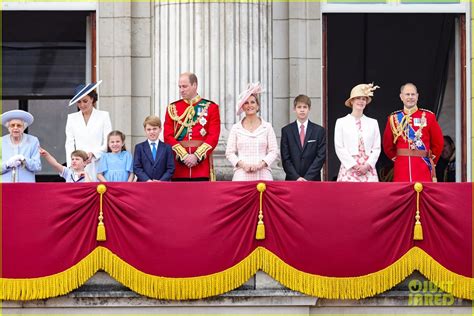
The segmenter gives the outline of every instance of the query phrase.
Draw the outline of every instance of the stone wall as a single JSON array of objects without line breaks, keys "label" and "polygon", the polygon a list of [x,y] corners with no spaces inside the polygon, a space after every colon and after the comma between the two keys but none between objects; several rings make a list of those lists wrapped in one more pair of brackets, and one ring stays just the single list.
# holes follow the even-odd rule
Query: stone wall
[{"label": "stone wall", "polygon": [[[224,154],[227,137],[231,127],[240,118],[235,116],[235,104],[239,93],[244,90],[248,82],[261,81],[265,90],[261,99],[261,116],[272,124],[279,139],[281,127],[293,120],[292,99],[302,93],[309,95],[313,102],[311,117],[313,121],[321,123],[321,107],[320,4],[316,2],[287,3],[283,2],[262,1],[245,3],[168,2],[99,2],[98,17],[98,54],[99,78],[104,80],[100,92],[100,107],[110,112],[114,128],[125,131],[129,148],[144,140],[142,122],[147,115],[154,114],[164,117],[166,105],[179,98],[177,84],[179,72],[194,71],[199,77],[199,93],[204,97],[219,103],[222,123],[220,142],[214,156],[218,180],[231,180],[232,169]],[[280,163],[274,166],[274,179],[283,179],[284,175]]]}]

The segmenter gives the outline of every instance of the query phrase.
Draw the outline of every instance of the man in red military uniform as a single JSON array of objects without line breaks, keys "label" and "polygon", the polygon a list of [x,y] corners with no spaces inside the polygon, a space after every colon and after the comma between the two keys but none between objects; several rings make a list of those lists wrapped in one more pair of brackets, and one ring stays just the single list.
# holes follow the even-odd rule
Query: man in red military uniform
[{"label": "man in red military uniform", "polygon": [[399,111],[393,112],[388,119],[383,138],[383,146],[385,154],[394,161],[394,174],[393,181],[400,181],[413,182],[420,181],[427,182],[436,181],[436,177],[435,164],[438,160],[443,148],[443,134],[434,114],[430,111],[417,108],[418,94],[415,84],[407,83],[401,87],[401,92],[400,97],[404,105],[404,109]]},{"label": "man in red military uniform", "polygon": [[202,181],[215,180],[212,164],[212,152],[218,144],[220,129],[220,118],[218,105],[211,101],[201,98],[197,93],[197,88],[198,84],[196,75],[192,73],[182,73],[179,79],[179,89],[182,99],[174,102],[168,106],[164,125],[164,142],[171,145],[177,162],[175,171],[172,180],[177,181]]}]

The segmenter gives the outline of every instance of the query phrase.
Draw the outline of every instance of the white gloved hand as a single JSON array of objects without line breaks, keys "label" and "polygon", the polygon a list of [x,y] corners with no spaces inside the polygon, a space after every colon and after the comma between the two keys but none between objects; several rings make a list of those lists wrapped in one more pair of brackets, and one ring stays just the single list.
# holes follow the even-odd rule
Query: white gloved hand
[{"label": "white gloved hand", "polygon": [[17,154],[19,155],[15,155],[17,156],[17,160],[19,160],[21,162],[26,161],[26,159],[24,155],[20,154]]},{"label": "white gloved hand", "polygon": [[21,160],[19,160],[17,156],[19,155],[16,155],[12,157],[6,162],[7,167],[11,168],[16,167],[17,167],[21,164]]},{"label": "white gloved hand", "polygon": [[8,160],[22,160],[20,159],[24,158],[24,156],[20,154],[18,154],[13,156]]}]

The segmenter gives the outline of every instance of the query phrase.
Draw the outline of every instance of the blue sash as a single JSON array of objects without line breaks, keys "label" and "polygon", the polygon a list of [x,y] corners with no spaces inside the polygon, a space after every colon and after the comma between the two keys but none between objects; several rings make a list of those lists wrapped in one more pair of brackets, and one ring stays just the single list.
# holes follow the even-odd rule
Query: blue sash
[{"label": "blue sash", "polygon": [[[416,149],[420,150],[427,151],[426,147],[422,140],[421,139],[416,139],[415,131],[414,130],[410,124],[407,124],[408,128],[408,132],[406,136],[412,141],[416,148]],[[428,167],[431,172],[432,170],[432,166],[429,157],[421,157]],[[397,116],[398,122],[401,122],[404,116],[404,115],[403,111],[397,113]]]}]

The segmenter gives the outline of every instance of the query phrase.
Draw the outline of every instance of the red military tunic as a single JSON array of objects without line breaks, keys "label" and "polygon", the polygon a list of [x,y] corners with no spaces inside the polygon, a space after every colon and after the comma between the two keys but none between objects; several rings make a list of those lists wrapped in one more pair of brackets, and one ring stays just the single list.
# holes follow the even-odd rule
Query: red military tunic
[{"label": "red military tunic", "polygon": [[[218,144],[220,129],[220,118],[218,105],[211,101],[202,99],[199,95],[189,102],[186,100],[179,100],[169,105],[166,114],[164,126],[164,141],[172,147],[177,162],[173,179],[180,178],[211,178],[211,168],[210,157],[212,152]],[[199,162],[196,166],[189,168],[182,162],[188,154],[195,154]]]},{"label": "red military tunic", "polygon": [[[402,182],[431,182],[435,174],[434,165],[438,160],[443,148],[444,141],[442,131],[438,123],[434,114],[429,110],[415,108],[410,111],[406,109],[394,112],[389,116],[383,137],[383,146],[385,154],[394,161],[394,174],[393,181]],[[426,154],[424,159],[422,156],[424,151]],[[432,174],[430,167],[434,170]]]}]

